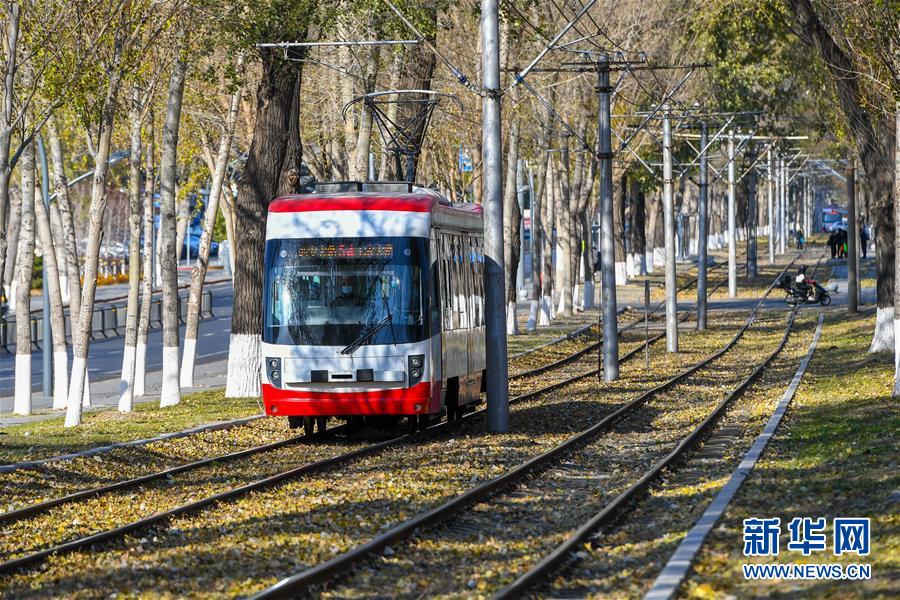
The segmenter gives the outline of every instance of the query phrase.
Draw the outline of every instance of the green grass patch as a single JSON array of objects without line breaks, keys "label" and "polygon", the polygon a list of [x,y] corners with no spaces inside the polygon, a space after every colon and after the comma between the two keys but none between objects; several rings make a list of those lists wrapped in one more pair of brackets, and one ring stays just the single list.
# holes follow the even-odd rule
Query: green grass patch
[{"label": "green grass patch", "polygon": [[[899,402],[891,398],[893,382],[892,356],[888,353],[868,354],[875,318],[870,314],[851,318],[837,313],[828,316],[819,346],[783,422],[766,451],[705,546],[682,595],[695,598],[754,597],[785,595],[793,597],[876,598],[896,597],[896,573],[900,572],[900,517],[896,496],[900,487],[898,465]],[[753,562],[778,563],[870,563],[873,577],[868,581],[747,581],[743,577],[740,564]],[[753,517],[781,517],[782,527],[780,556],[763,559],[742,557],[742,519]],[[834,517],[871,517],[871,552],[869,556],[844,555],[836,558],[832,553],[833,533],[830,523]],[[785,550],[789,535],[787,525],[794,517],[826,517],[829,549],[805,557],[799,552]]]},{"label": "green grass patch", "polygon": [[173,407],[160,408],[156,402],[136,403],[133,413],[120,413],[114,409],[109,409],[85,412],[83,422],[79,427],[64,428],[64,416],[0,428],[0,463],[7,463],[34,460],[118,442],[130,441],[182,430],[212,422],[228,420],[259,414],[260,408],[256,398],[224,398],[224,390],[213,390],[184,395],[181,403]]}]

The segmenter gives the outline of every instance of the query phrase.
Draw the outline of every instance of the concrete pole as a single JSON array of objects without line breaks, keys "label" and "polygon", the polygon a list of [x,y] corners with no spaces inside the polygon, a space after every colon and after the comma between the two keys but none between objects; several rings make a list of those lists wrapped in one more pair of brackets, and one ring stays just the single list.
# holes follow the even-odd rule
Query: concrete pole
[{"label": "concrete pole", "polygon": [[[747,229],[747,276],[752,278],[757,276],[757,226],[758,222],[757,203],[757,177],[755,169],[751,168],[747,176],[748,206]],[[751,144],[748,154],[748,162],[752,165],[756,157],[756,148]]]},{"label": "concrete pole", "polygon": [[736,191],[735,186],[736,182],[735,161],[735,135],[734,130],[729,131],[728,146],[728,265],[728,298],[735,298],[737,294],[736,274],[737,270],[736,259]]},{"label": "concrete pole", "polygon": [[482,144],[485,271],[486,360],[488,427],[490,432],[503,433],[509,430],[508,374],[504,277],[502,170],[500,73],[499,56],[499,20],[497,0],[482,0],[481,15],[483,93],[483,139]]},{"label": "concrete pole", "polygon": [[768,150],[767,200],[767,220],[768,250],[769,264],[774,264],[775,260],[775,239],[774,230],[775,224],[774,211],[775,189],[775,161],[773,149]]},{"label": "concrete pole", "polygon": [[[42,383],[43,395],[48,398],[53,396],[53,359],[52,333],[50,321],[50,302],[46,263],[42,261],[42,372]],[[42,197],[48,217],[50,214],[49,198],[50,200],[48,167],[47,158],[44,144],[41,136],[37,136],[37,147],[41,164],[41,183]],[[43,248],[42,252],[53,252],[54,248]],[[60,333],[65,336],[65,331]]]},{"label": "concrete pole", "polygon": [[677,290],[676,274],[675,237],[675,225],[672,168],[672,146],[671,125],[669,108],[667,104],[663,109],[664,113],[663,126],[663,184],[664,206],[665,246],[665,279],[666,301],[666,330],[667,352],[678,352]]},{"label": "concrete pole", "polygon": [[708,159],[706,148],[708,141],[708,131],[706,123],[701,123],[700,138],[699,145],[701,150],[699,166],[699,188],[698,211],[699,224],[698,231],[698,273],[697,296],[697,331],[706,330],[707,324],[707,267],[708,253],[707,249],[708,243]]},{"label": "concrete pole", "polygon": [[598,95],[599,107],[598,130],[600,182],[601,256],[602,267],[601,278],[602,291],[601,302],[603,333],[603,342],[602,347],[604,380],[608,382],[619,379],[617,307],[615,280],[615,265],[613,203],[611,128],[611,95],[609,59],[607,55],[601,54],[598,65]]},{"label": "concrete pole", "polygon": [[848,278],[848,284],[847,291],[848,295],[847,306],[848,313],[857,313],[859,304],[858,287],[858,263],[857,240],[858,235],[857,222],[857,204],[855,178],[856,166],[855,161],[852,157],[849,161],[846,185],[848,198],[847,202],[848,208],[848,258],[847,262]]}]

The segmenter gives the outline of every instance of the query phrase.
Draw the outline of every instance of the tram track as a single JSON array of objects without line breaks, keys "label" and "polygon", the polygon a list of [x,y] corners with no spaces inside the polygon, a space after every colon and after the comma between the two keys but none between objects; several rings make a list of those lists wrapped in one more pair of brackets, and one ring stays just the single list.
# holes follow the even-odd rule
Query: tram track
[{"label": "tram track", "polygon": [[[55,497],[12,509],[0,514],[0,526],[23,519],[62,505],[115,492],[119,492],[139,487],[215,464],[221,464],[311,441],[309,436],[298,435],[224,454],[204,458],[173,466],[150,473],[84,489],[80,489]],[[514,374],[509,377],[510,382],[526,379],[559,369],[600,348],[603,342],[597,341],[552,362]],[[555,390],[574,382],[598,374],[595,369],[520,395],[519,399],[529,399]],[[314,434],[312,440],[319,441],[345,433],[349,428],[343,425],[325,432]],[[642,316],[620,329],[619,336],[643,323]],[[686,290],[698,281],[694,278],[679,288],[679,292]],[[647,314],[654,315],[662,306],[664,301],[656,304]],[[622,357],[623,361],[632,357],[639,350],[643,350],[642,346]],[[708,291],[710,295],[726,282],[727,278]],[[687,318],[689,312],[682,312],[680,320]],[[656,335],[648,343],[656,342],[661,336]],[[560,338],[564,341],[572,338]]]},{"label": "tram track", "polygon": [[[667,391],[706,367],[730,351],[744,335],[754,321],[763,302],[774,287],[774,282],[769,287],[746,321],[729,343],[715,353],[621,406],[591,426],[547,451],[537,455],[496,477],[483,482],[463,493],[453,497],[444,503],[396,525],[387,531],[334,557],[286,578],[275,585],[257,594],[253,598],[289,598],[306,591],[311,586],[324,583],[346,573],[359,564],[414,535],[418,530],[431,528],[454,516],[519,484],[523,479],[541,472],[573,451],[584,446],[617,423],[656,395]],[[785,339],[794,321],[791,317]]]},{"label": "tram track", "polygon": [[[328,471],[334,468],[434,434],[453,429],[460,421],[450,423],[445,421],[432,426],[423,431],[402,435],[300,465],[202,498],[182,505],[93,534],[81,536],[69,541],[10,558],[9,548],[5,553],[8,560],[0,564],[0,575],[41,561],[51,556],[66,553],[118,538],[167,521],[177,516],[193,513],[213,505],[240,497],[255,491],[269,488],[285,481]],[[55,508],[66,509],[62,505],[79,500],[92,498],[112,492],[120,492],[162,479],[170,480],[172,475],[214,464],[221,457],[213,457],[125,482],[119,482],[93,490],[82,490],[71,495],[6,513],[6,523],[13,523]],[[511,399],[511,404],[515,405],[544,395],[596,374],[596,368],[535,389]],[[304,435],[265,446],[268,451],[282,448],[303,440]],[[22,539],[27,537],[27,531],[18,532],[6,526],[7,539]],[[621,357],[623,363],[644,350],[643,342]],[[462,421],[469,421],[482,417],[486,410],[482,408],[466,415]],[[251,456],[251,452],[241,451],[227,458],[231,460]],[[651,344],[665,336],[661,332],[645,342]],[[338,428],[320,434],[322,438],[333,437]]]},{"label": "tram track", "polygon": [[[13,571],[27,565],[37,563],[53,555],[69,552],[103,542],[113,540],[153,525],[165,522],[176,516],[198,511],[206,507],[247,494],[252,491],[274,486],[281,482],[314,473],[326,471],[334,467],[416,439],[421,439],[432,433],[449,429],[448,423],[442,423],[426,431],[387,440],[342,454],[299,466],[293,469],[275,474],[260,480],[215,494],[173,509],[156,513],[152,516],[92,535],[86,536],[7,561],[0,566],[0,573]],[[597,369],[579,374],[537,389],[513,399],[513,404],[543,395],[582,379],[597,374]],[[51,507],[46,505],[38,508],[34,507],[16,515],[15,518],[23,518]],[[642,343],[621,357],[623,362],[644,349]],[[268,449],[282,448],[297,440],[291,439],[269,444]],[[69,498],[68,502],[96,495],[87,490],[84,494]],[[233,458],[244,458],[251,454],[245,451],[235,452]],[[199,461],[205,465],[216,462],[218,457]],[[174,474],[170,471],[166,474],[155,474],[159,478],[169,478]],[[483,409],[466,417],[469,419],[475,418],[483,413]],[[649,343],[653,343],[665,335],[661,333],[652,338]],[[145,479],[133,485],[142,485],[149,481]],[[125,488],[113,487],[118,490]]]}]

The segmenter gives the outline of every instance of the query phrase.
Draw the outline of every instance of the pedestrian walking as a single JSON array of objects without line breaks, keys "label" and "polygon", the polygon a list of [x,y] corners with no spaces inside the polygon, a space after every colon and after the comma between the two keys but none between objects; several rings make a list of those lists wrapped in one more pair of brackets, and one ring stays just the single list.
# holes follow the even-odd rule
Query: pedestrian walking
[{"label": "pedestrian walking", "polygon": [[797,229],[796,234],[796,249],[801,250],[804,248],[805,238],[802,230]]},{"label": "pedestrian walking", "polygon": [[838,236],[838,248],[839,258],[847,258],[847,242],[848,236],[846,230],[840,230]]},{"label": "pedestrian walking", "polygon": [[867,248],[870,237],[869,236],[868,224],[863,223],[860,228],[859,236],[862,256],[864,260],[867,256]]},{"label": "pedestrian walking", "polygon": [[831,259],[835,259],[837,255],[837,242],[836,235],[834,231],[832,231],[828,239],[827,243],[829,247],[831,255]]}]

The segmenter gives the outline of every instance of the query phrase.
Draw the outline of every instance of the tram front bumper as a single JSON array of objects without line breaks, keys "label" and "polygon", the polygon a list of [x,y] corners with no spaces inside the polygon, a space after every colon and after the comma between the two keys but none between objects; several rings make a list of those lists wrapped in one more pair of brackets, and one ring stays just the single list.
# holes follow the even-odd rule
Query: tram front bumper
[{"label": "tram front bumper", "polygon": [[263,399],[266,414],[272,416],[346,416],[369,415],[410,415],[437,412],[440,408],[440,388],[430,382],[422,382],[410,387],[385,389],[379,388],[349,391],[315,391],[277,388],[268,384],[262,385]]}]

